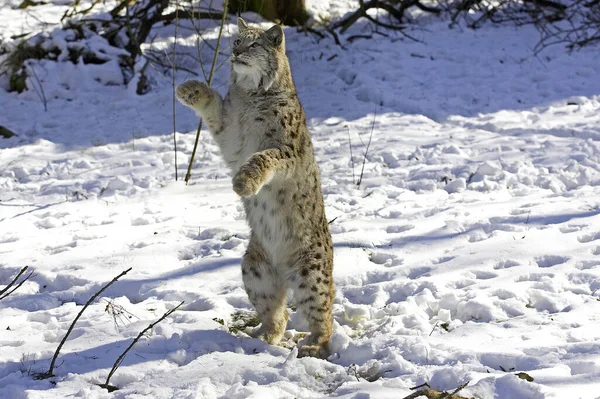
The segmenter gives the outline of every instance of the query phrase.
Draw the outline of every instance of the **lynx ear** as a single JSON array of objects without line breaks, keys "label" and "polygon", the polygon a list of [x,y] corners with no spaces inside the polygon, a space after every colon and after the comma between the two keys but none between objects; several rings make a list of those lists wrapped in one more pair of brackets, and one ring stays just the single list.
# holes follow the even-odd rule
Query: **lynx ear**
[{"label": "lynx ear", "polygon": [[280,25],[275,25],[269,29],[265,32],[265,34],[269,41],[275,45],[278,46],[282,43],[284,38],[284,34],[283,30]]},{"label": "lynx ear", "polygon": [[248,29],[249,27],[247,23],[240,17],[239,16],[237,22],[239,31],[241,32]]}]

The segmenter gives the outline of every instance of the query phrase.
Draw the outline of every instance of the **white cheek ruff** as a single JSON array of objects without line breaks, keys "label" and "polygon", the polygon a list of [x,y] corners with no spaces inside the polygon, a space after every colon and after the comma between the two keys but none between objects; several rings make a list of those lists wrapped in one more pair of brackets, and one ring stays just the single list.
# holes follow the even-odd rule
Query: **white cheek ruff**
[{"label": "white cheek ruff", "polygon": [[233,68],[236,73],[236,79],[235,83],[238,85],[248,89],[256,89],[258,88],[262,78],[262,74],[258,68],[254,66],[241,64],[242,63],[233,62]]}]

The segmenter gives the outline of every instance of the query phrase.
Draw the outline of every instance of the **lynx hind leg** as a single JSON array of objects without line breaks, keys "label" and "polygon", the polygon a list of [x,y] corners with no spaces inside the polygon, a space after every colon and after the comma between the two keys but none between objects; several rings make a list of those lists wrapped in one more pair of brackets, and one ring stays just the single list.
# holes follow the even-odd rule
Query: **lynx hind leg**
[{"label": "lynx hind leg", "polygon": [[286,308],[286,291],[283,284],[275,275],[272,266],[262,257],[258,251],[254,251],[251,244],[242,261],[242,276],[246,291],[250,300],[257,312],[261,325],[253,336],[271,344],[275,345],[279,343],[285,332],[288,318],[288,314]]},{"label": "lynx hind leg", "polygon": [[334,296],[331,261],[322,259],[317,254],[318,259],[314,257],[308,262],[299,268],[294,289],[298,309],[302,312],[308,321],[310,334],[305,342],[299,349],[299,357],[310,356],[324,358],[329,356],[328,342],[332,334],[332,308]]}]

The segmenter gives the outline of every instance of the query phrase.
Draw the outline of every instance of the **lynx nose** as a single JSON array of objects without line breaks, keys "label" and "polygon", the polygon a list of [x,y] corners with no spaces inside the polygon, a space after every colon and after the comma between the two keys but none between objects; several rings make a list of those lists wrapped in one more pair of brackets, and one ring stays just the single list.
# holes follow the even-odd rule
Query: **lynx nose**
[{"label": "lynx nose", "polygon": [[237,56],[241,54],[241,50],[239,49],[233,49],[232,52],[234,56]]}]

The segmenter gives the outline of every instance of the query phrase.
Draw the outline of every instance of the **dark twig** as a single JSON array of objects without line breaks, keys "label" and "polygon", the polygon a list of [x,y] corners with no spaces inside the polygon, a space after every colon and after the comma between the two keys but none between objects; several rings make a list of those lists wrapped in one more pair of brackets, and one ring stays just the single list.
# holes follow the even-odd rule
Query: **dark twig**
[{"label": "dark twig", "polygon": [[26,281],[32,276],[33,272],[33,271],[29,273],[29,275],[24,278],[14,289],[10,290],[10,289],[18,280],[25,272],[28,268],[30,266],[24,266],[15,277],[4,289],[0,290],[0,300],[1,300],[7,297],[19,288]]},{"label": "dark twig", "polygon": [[175,181],[179,180],[178,179],[178,171],[177,148],[177,143],[176,120],[176,96],[175,89],[176,71],[175,67],[176,63],[177,36],[179,23],[179,5],[177,0],[176,6],[175,17],[174,39],[173,46],[173,57],[172,84],[172,103],[173,125],[173,133],[174,155]]},{"label": "dark twig", "polygon": [[[171,69],[180,70],[198,77],[198,75],[196,72],[187,68],[180,66],[168,64],[164,61],[160,59],[151,51],[147,51],[146,53],[142,54],[142,57],[146,59],[155,69],[158,72],[162,75],[167,71]],[[155,66],[156,65],[160,66],[163,70],[161,73]]]},{"label": "dark twig", "polygon": [[348,137],[350,153],[352,169],[353,183],[354,184],[356,184],[355,177],[355,169],[353,155],[351,139],[350,134],[350,130],[349,126],[346,126],[347,128]]},{"label": "dark twig", "polygon": [[34,68],[32,64],[28,64],[29,68],[29,69],[32,73],[39,87],[39,90],[34,84],[33,86],[36,93],[42,102],[44,107],[44,111],[47,112],[48,108],[47,107],[47,103],[48,103],[42,83]]},{"label": "dark twig", "polygon": [[48,378],[54,376],[53,371],[55,364],[61,349],[68,337],[72,331],[76,323],[85,311],[89,305],[95,301],[99,296],[102,293],[114,283],[119,280],[123,276],[133,269],[129,268],[121,273],[108,283],[104,286],[89,299],[75,318],[71,324],[65,335],[58,346],[54,354],[49,368],[47,372],[39,375],[38,376],[39,379]]},{"label": "dark twig", "polygon": [[424,397],[428,399],[469,399],[464,397],[455,395],[460,391],[466,387],[470,383],[468,381],[455,389],[452,393],[448,392],[435,390],[430,387],[428,383],[425,383],[415,387],[409,389],[413,390],[417,390],[417,391],[401,399],[414,399]]},{"label": "dark twig", "polygon": [[99,384],[99,386],[106,389],[111,392],[119,388],[110,385],[110,379],[114,374],[125,358],[130,349],[137,343],[146,332],[150,330],[156,325],[165,319],[178,309],[178,308],[184,304],[184,300],[180,304],[166,312],[157,320],[149,325],[143,330],[137,336],[117,359],[114,364],[110,371],[104,384]]},{"label": "dark twig", "polygon": [[371,131],[370,133],[369,140],[366,146],[366,148],[364,154],[362,166],[361,171],[359,178],[357,182],[357,187],[360,187],[363,177],[365,165],[369,149],[372,139],[377,113],[377,108],[376,108],[374,113]]},{"label": "dark twig", "polygon": [[[209,87],[211,86],[219,53],[219,49],[228,9],[228,0],[224,0],[224,8],[220,27],[213,59],[209,76],[207,83]],[[185,178],[186,185],[188,183],[191,176],[191,169],[192,169],[202,127],[202,119],[201,119],[198,126],[193,149]]]},{"label": "dark twig", "polygon": [[430,336],[432,335],[436,327],[438,326],[439,322],[438,320],[432,329],[429,335]]}]

